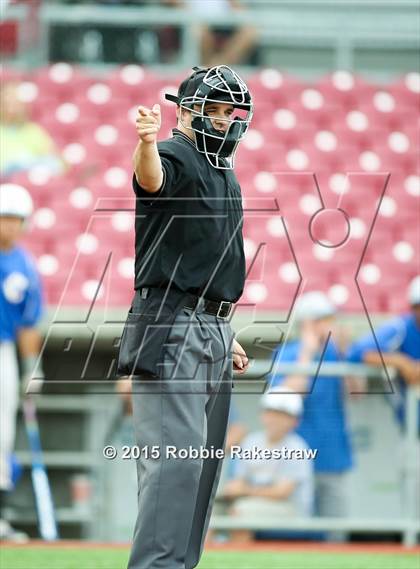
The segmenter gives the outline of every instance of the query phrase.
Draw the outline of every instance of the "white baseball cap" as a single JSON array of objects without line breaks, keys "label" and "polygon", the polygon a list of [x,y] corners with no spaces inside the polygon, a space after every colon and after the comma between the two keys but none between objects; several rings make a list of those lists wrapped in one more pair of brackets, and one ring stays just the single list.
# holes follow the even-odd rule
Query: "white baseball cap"
[{"label": "white baseball cap", "polygon": [[310,291],[312,292],[304,293],[297,301],[295,311],[296,320],[299,322],[306,320],[315,320],[331,316],[337,313],[337,308],[330,300],[326,294],[320,291]]},{"label": "white baseball cap", "polygon": [[418,305],[420,304],[420,275],[417,275],[410,283],[408,289],[408,299],[409,303],[411,306]]},{"label": "white baseball cap", "polygon": [[273,410],[287,413],[298,418],[302,413],[303,409],[303,403],[301,395],[292,391],[291,389],[285,386],[276,386],[278,387],[271,388],[261,397],[261,407],[266,410]]},{"label": "white baseball cap", "polygon": [[33,201],[28,191],[22,186],[15,184],[8,183],[0,185],[0,216],[13,216],[25,219],[31,215],[33,211]]}]

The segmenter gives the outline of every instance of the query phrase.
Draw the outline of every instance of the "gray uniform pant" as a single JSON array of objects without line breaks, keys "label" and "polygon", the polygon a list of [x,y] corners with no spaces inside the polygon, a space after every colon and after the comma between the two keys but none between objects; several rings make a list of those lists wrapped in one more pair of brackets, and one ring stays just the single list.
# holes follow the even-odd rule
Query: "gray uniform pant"
[{"label": "gray uniform pant", "polygon": [[222,466],[221,458],[167,458],[168,445],[181,449],[224,449],[232,384],[232,358],[231,353],[233,334],[229,322],[203,312],[201,300],[195,311],[183,308],[178,313],[168,338],[169,350],[165,353],[162,380],[147,380],[140,378],[133,382],[133,413],[136,443],[143,450],[137,463],[138,485],[138,512],[128,569],[191,569],[198,564],[201,554]]}]

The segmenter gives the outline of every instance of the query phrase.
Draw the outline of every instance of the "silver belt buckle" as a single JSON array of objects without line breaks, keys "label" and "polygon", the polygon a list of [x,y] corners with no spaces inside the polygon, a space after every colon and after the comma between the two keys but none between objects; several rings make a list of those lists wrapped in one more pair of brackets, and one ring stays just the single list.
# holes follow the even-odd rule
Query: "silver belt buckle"
[{"label": "silver belt buckle", "polygon": [[[222,301],[219,306],[217,313],[217,317],[225,319],[229,317],[231,310],[232,306],[232,302]],[[227,314],[223,316],[222,317],[221,312],[224,308],[223,304],[228,306],[227,310]]]}]

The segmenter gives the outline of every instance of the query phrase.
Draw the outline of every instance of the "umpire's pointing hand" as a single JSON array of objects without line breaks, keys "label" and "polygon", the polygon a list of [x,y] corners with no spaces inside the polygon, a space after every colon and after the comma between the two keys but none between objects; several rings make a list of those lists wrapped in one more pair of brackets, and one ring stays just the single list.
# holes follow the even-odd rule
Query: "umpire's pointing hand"
[{"label": "umpire's pointing hand", "polygon": [[142,106],[138,106],[138,115],[136,121],[136,129],[141,141],[145,143],[155,143],[157,139],[157,136],[161,126],[161,112],[159,104],[155,104],[152,109]]}]

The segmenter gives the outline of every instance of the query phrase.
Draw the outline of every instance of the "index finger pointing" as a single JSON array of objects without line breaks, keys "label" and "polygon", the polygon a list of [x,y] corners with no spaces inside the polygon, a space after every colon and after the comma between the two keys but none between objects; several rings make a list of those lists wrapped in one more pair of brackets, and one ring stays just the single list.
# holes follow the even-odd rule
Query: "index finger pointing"
[{"label": "index finger pointing", "polygon": [[139,114],[141,114],[143,116],[148,116],[150,114],[150,110],[143,106],[139,106],[138,109]]}]

